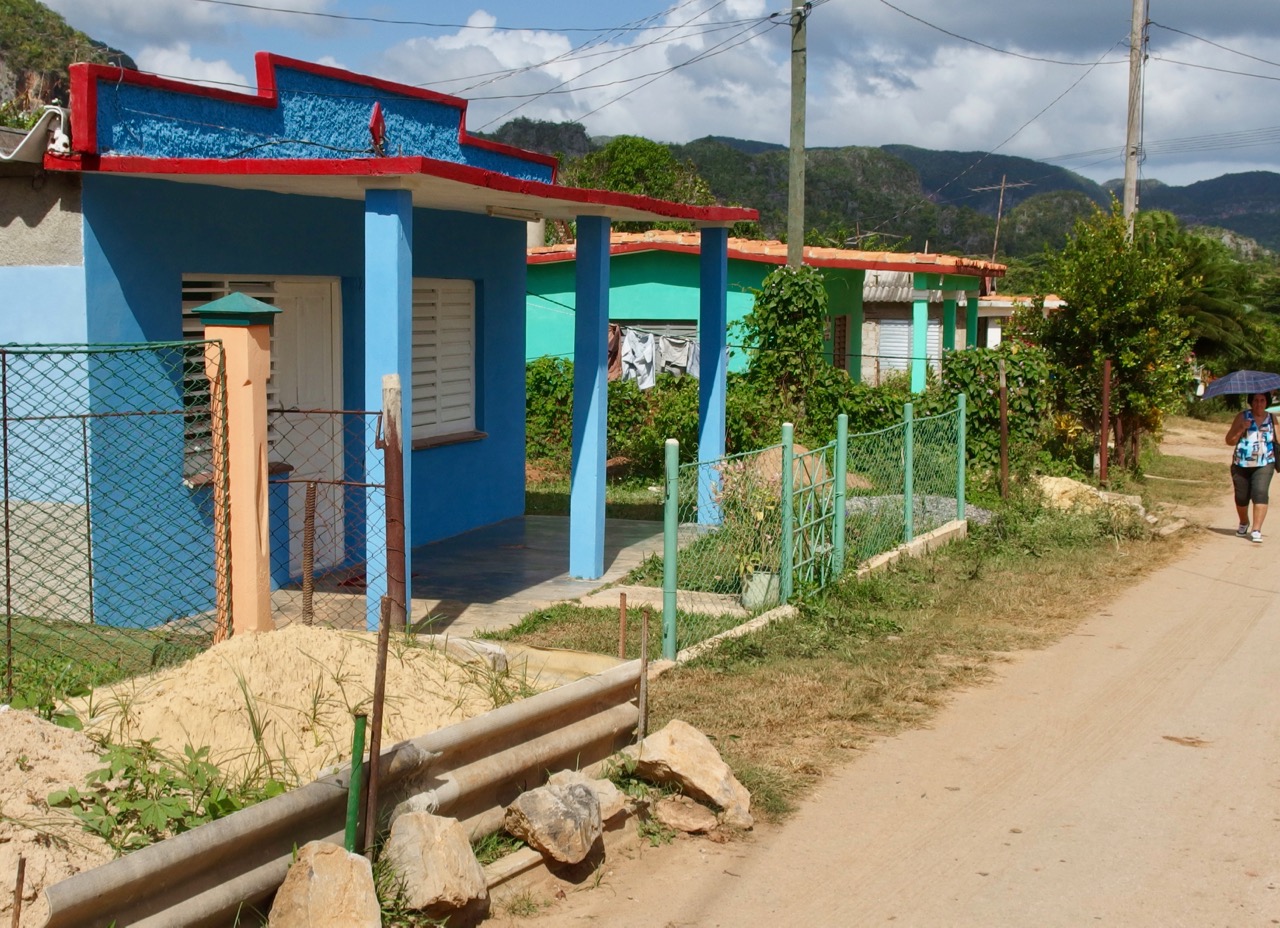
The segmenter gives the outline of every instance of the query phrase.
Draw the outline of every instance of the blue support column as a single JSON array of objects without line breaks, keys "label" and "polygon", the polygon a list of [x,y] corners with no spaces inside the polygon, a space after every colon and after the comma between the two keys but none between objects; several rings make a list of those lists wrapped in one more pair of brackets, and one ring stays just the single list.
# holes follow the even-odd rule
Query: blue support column
[{"label": "blue support column", "polygon": [[[704,227],[701,231],[700,264],[700,301],[699,334],[701,353],[699,395],[699,464],[705,465],[723,458],[725,454],[727,372],[727,229]],[[700,466],[698,490],[698,522],[705,525],[718,525],[722,521],[718,501],[720,475],[709,466]]]},{"label": "blue support column", "polygon": [[609,293],[610,222],[605,216],[579,216],[577,222],[577,273],[576,286],[573,439],[571,468],[569,572],[574,578],[598,579],[604,573],[605,509],[605,474],[607,427],[607,340]]},{"label": "blue support column", "polygon": [[915,392],[922,392],[926,386],[928,314],[928,276],[923,274],[915,274],[914,283],[910,357],[909,363],[911,390]]},{"label": "blue support column", "polygon": [[[385,374],[399,373],[403,391],[402,410],[405,425],[404,485],[406,584],[410,581],[410,550],[412,546],[412,453],[408,450],[412,435],[407,425],[412,419],[412,193],[406,189],[369,189],[365,196],[365,303],[364,410],[382,409],[382,379]],[[378,628],[380,600],[387,592],[385,505],[365,505],[371,515],[366,530],[367,587],[366,591],[367,627],[371,630]],[[384,481],[383,452],[369,445],[365,451],[366,481],[374,484]]]},{"label": "blue support column", "polygon": [[979,295],[977,291],[966,293],[966,347],[971,348],[978,347],[977,337],[978,333],[978,303]]}]

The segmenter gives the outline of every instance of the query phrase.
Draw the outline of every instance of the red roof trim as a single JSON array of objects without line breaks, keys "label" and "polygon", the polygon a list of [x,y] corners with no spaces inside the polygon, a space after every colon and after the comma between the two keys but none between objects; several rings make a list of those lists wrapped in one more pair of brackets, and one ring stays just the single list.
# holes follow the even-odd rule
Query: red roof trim
[{"label": "red roof trim", "polygon": [[89,156],[71,159],[46,155],[45,167],[50,170],[78,170],[117,174],[163,174],[179,176],[269,176],[334,177],[360,176],[389,177],[422,175],[456,181],[475,187],[591,206],[628,208],[681,220],[723,223],[754,220],[758,215],[755,210],[740,207],[692,206],[638,195],[591,189],[559,186],[547,182],[524,180],[494,171],[421,156],[347,159],[157,159],[127,156]]},{"label": "red roof trim", "polygon": [[554,157],[471,136],[465,131],[468,100],[429,90],[267,52],[257,52],[255,61],[258,89],[256,93],[226,90],[102,64],[78,63],[71,65],[72,139],[74,151],[86,153],[97,153],[96,125],[98,81],[121,83],[209,98],[237,104],[273,108],[279,105],[276,69],[282,67],[349,83],[366,86],[398,95],[452,107],[460,111],[458,137],[460,144],[507,155],[518,159],[551,167],[554,179],[559,163]]}]

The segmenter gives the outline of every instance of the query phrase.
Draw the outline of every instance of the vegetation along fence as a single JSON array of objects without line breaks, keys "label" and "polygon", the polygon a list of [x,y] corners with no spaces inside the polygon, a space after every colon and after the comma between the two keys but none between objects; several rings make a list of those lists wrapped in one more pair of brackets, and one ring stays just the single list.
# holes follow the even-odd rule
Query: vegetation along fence
[{"label": "vegetation along fence", "polygon": [[[860,563],[964,515],[965,399],[960,395],[956,408],[916,420],[911,403],[906,405],[901,423],[878,431],[848,436],[846,416],[839,416],[836,440],[812,450],[795,443],[790,424],[783,425],[780,444],[707,462],[678,465],[678,442],[667,442],[664,547],[661,569],[664,609],[663,653],[668,657],[726,627],[726,617],[744,618],[820,589],[850,565]],[[656,563],[636,579],[658,581]]]},{"label": "vegetation along fence", "polygon": [[216,373],[225,370],[220,343],[186,341],[123,346],[0,346],[0,479],[3,483],[2,549],[4,631],[3,684],[6,700],[53,715],[56,698],[191,656],[212,641],[216,601],[226,595],[229,538],[225,525],[215,526],[214,495],[226,492],[226,470],[214,471],[213,462],[226,460],[227,434],[214,428],[210,399],[226,395],[223,376],[206,377],[206,361]]}]

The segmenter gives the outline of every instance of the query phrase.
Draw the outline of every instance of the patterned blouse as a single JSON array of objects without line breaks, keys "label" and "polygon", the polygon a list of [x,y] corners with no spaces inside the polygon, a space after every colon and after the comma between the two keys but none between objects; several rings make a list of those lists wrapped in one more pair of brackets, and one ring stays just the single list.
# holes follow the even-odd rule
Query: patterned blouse
[{"label": "patterned blouse", "polygon": [[1275,425],[1273,417],[1268,413],[1261,425],[1255,421],[1251,409],[1243,412],[1247,427],[1245,433],[1238,441],[1234,452],[1233,461],[1237,466],[1255,468],[1275,463]]}]

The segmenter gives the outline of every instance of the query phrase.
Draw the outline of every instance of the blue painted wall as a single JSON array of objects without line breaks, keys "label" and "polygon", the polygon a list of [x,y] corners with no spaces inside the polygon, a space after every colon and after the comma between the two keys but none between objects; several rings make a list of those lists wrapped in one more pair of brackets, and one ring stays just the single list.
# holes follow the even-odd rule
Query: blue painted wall
[{"label": "blue painted wall", "polygon": [[369,123],[374,102],[380,103],[386,126],[385,155],[423,156],[501,172],[517,178],[550,182],[552,166],[458,141],[462,110],[458,107],[286,67],[276,68],[278,106],[267,107],[107,80],[98,81],[97,144],[101,153],[167,158],[276,159],[280,158],[347,159],[371,157]]},{"label": "blue painted wall", "polygon": [[[363,204],[116,177],[85,176],[85,277],[91,313],[85,335],[90,343],[180,339],[182,273],[333,276],[342,278],[345,408],[364,408],[363,385]],[[414,276],[470,278],[477,283],[477,427],[490,436],[482,441],[412,452],[414,545],[418,545],[523,513],[524,411],[524,223],[440,211],[414,211]],[[104,527],[96,550],[110,577],[127,577],[131,526],[143,531],[147,519],[123,503],[109,512],[94,512]],[[156,511],[191,519],[204,513],[204,502],[178,480],[148,501]],[[167,450],[155,449],[137,464],[170,469]]]}]

